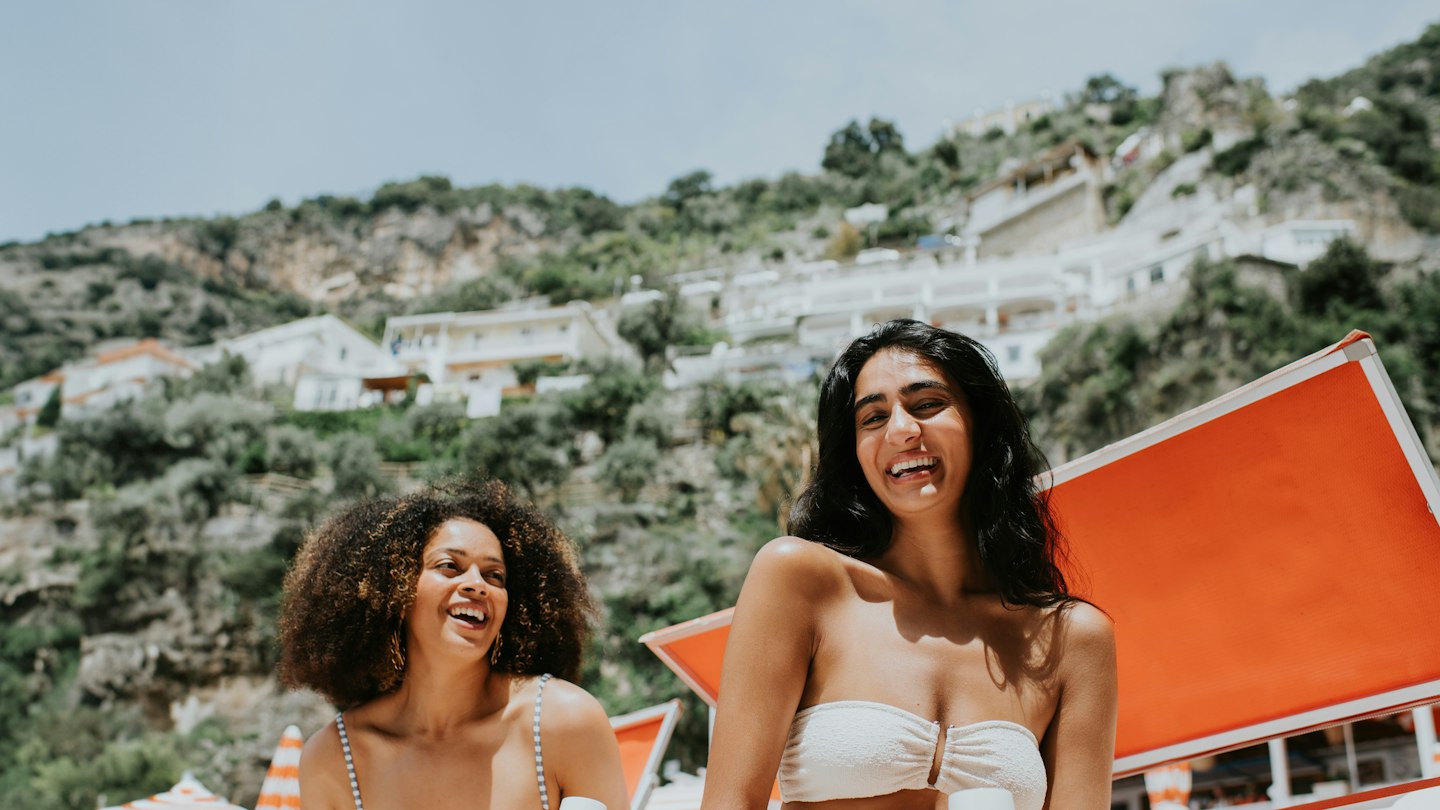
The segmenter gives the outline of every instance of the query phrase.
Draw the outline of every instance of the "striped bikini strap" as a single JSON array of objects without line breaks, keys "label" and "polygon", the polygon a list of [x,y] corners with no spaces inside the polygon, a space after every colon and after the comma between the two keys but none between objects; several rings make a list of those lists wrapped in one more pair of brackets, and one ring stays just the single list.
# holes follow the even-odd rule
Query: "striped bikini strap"
[{"label": "striped bikini strap", "polygon": [[[533,735],[536,773],[542,810],[550,810],[543,760],[541,741],[541,710],[543,691],[546,684],[551,678],[552,674],[546,673],[539,678],[533,713]],[[358,802],[358,788],[356,794]]]},{"label": "striped bikini strap", "polygon": [[336,715],[336,722],[349,779],[356,810],[363,810],[362,802],[351,749],[343,718],[343,712]]}]

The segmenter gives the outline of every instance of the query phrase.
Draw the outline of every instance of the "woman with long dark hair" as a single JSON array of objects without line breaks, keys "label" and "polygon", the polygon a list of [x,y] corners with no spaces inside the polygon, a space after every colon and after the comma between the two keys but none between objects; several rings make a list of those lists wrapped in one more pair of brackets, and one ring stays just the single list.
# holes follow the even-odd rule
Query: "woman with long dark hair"
[{"label": "woman with long dark hair", "polygon": [[1111,623],[1101,611],[1071,594],[1060,563],[1061,541],[1036,478],[1043,461],[989,352],[971,338],[911,320],[890,321],[850,344],[833,365],[820,390],[817,462],[789,517],[790,536],[773,540],[757,554],[741,592],[728,642],[703,807],[707,810],[765,807],[776,773],[785,807],[844,810],[944,808],[947,795],[973,788],[1004,788],[1019,810],[1108,810],[1116,710],[1114,643]]},{"label": "woman with long dark hair", "polygon": [[628,807],[617,742],[601,704],[575,684],[593,604],[570,541],[536,509],[515,499],[504,485],[492,481],[433,488],[403,497],[362,502],[337,515],[308,537],[285,581],[285,601],[280,623],[280,679],[290,687],[315,689],[341,710],[333,722],[308,739],[300,763],[301,801],[306,810],[362,810],[366,801],[373,808],[473,808],[557,810],[563,798],[577,796],[601,801],[612,810]]}]

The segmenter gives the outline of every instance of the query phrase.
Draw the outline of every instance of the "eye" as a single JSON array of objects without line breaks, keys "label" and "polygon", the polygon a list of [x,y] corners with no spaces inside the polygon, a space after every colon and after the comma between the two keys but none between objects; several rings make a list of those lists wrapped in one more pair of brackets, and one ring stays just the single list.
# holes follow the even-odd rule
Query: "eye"
[{"label": "eye", "polygon": [[885,420],[885,414],[880,412],[873,412],[862,417],[860,424],[864,426],[874,425]]},{"label": "eye", "polygon": [[497,585],[503,587],[506,582],[506,577],[505,572],[496,570],[485,573],[486,578]]},{"label": "eye", "polygon": [[940,400],[925,400],[915,405],[915,410],[919,411],[939,409],[943,407],[945,403]]},{"label": "eye", "polygon": [[442,560],[433,565],[437,570],[458,571],[459,569],[457,564],[450,560]]}]

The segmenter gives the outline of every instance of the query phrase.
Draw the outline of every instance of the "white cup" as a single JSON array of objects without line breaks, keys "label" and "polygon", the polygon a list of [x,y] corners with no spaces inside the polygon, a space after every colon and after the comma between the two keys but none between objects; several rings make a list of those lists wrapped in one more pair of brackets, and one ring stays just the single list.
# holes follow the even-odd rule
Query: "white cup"
[{"label": "white cup", "polygon": [[562,799],[558,810],[607,810],[606,805],[600,801],[588,798],[572,796]]},{"label": "white cup", "polygon": [[1012,793],[1002,788],[974,788],[959,791],[950,795],[948,801],[948,810],[1015,810]]}]

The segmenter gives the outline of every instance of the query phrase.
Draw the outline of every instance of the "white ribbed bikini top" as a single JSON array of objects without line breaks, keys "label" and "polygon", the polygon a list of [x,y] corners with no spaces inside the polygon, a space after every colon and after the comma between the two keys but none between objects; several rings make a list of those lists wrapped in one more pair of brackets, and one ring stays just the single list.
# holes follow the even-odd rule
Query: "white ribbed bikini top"
[{"label": "white ribbed bikini top", "polygon": [[1042,810],[1047,790],[1047,775],[1035,736],[1027,727],[1005,720],[984,721],[946,728],[938,777],[933,785],[928,780],[941,732],[940,724],[894,706],[871,701],[851,700],[822,703],[802,710],[794,718],[780,764],[779,787],[784,802],[809,802],[888,795],[899,791],[930,788],[948,794],[969,788],[1000,787],[1012,793],[1016,810]]}]

